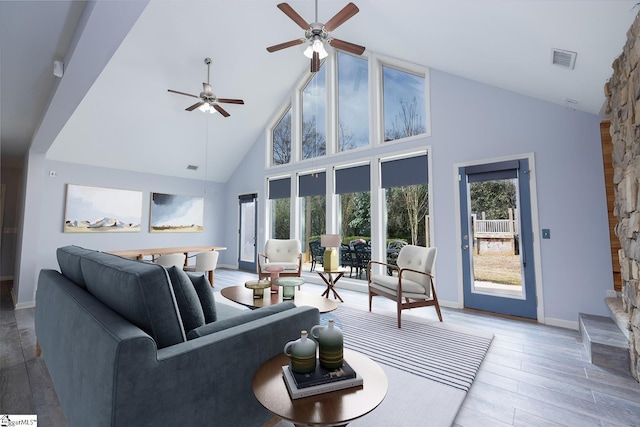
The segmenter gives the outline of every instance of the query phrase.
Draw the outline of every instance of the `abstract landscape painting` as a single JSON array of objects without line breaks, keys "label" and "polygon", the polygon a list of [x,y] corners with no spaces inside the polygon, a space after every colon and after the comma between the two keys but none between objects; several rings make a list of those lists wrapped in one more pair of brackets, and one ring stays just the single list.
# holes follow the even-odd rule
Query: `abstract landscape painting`
[{"label": "abstract landscape painting", "polygon": [[142,204],[143,192],[137,191],[67,184],[67,191],[64,228],[65,233],[89,232],[93,233],[102,232],[141,232]]},{"label": "abstract landscape painting", "polygon": [[152,193],[151,199],[150,222],[150,232],[202,232],[204,219],[204,198],[200,197],[183,195],[175,195],[160,193]]}]

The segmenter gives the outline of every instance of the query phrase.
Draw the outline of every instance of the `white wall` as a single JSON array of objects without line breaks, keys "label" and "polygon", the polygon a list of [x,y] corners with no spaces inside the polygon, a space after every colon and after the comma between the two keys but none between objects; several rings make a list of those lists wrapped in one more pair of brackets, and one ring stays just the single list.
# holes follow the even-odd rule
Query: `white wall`
[{"label": "white wall", "polygon": [[[534,153],[536,170],[531,174],[537,185],[538,217],[540,228],[550,228],[551,240],[540,240],[541,255],[539,260],[544,301],[545,323],[576,327],[579,312],[608,315],[604,300],[606,289],[613,289],[604,178],[599,129],[600,117],[485,85],[431,69],[430,80],[432,137],[403,144],[393,144],[330,159],[332,163],[361,158],[370,158],[383,152],[399,151],[431,145],[432,163],[431,193],[435,228],[434,245],[438,247],[437,280],[439,299],[455,305],[463,302],[458,287],[462,280],[457,261],[460,245],[456,234],[458,218],[455,201],[457,183],[454,179],[454,164]],[[265,176],[277,173],[264,169],[265,141],[261,136],[227,184],[227,214],[230,223],[237,220],[237,195],[246,192],[259,192],[261,232],[258,237],[258,250],[264,245]],[[237,254],[237,230],[227,230],[226,241],[230,242],[228,252]],[[278,172],[294,171],[296,166],[279,168]],[[540,230],[534,230],[534,239],[540,239]],[[319,158],[317,166],[330,163]]]}]

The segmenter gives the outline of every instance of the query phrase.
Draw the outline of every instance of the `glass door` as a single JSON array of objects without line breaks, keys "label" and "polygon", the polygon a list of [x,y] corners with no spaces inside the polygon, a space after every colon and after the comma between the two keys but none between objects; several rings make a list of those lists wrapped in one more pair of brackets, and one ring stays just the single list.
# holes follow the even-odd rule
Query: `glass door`
[{"label": "glass door", "polygon": [[532,231],[528,159],[508,161],[459,168],[461,218],[464,302],[465,308],[469,308],[536,319],[537,311],[533,258]]},{"label": "glass door", "polygon": [[257,271],[257,252],[256,241],[257,219],[257,194],[239,195],[239,246],[238,263],[239,269],[251,271]]}]

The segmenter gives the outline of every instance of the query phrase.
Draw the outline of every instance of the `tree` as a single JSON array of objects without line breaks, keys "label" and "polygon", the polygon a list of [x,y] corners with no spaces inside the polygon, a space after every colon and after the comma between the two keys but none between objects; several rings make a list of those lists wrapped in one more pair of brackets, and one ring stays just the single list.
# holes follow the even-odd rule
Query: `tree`
[{"label": "tree", "polygon": [[290,108],[278,124],[273,130],[272,139],[273,137],[273,164],[276,165],[287,164],[291,162],[291,110]]},{"label": "tree", "polygon": [[509,219],[509,209],[516,209],[516,192],[515,179],[502,179],[497,180],[470,183],[471,211],[477,213],[485,212],[487,219]]},{"label": "tree", "polygon": [[370,200],[370,191],[355,193],[352,199],[353,203],[353,214],[349,222],[349,226],[353,234],[351,235],[364,236],[370,236],[371,231],[370,210],[371,203]]},{"label": "tree", "polygon": [[403,187],[400,187],[400,191],[405,201],[411,237],[411,243],[417,246],[420,226],[428,212],[428,197],[427,184],[415,185]]},{"label": "tree", "polygon": [[326,154],[326,141],[324,132],[318,131],[317,128],[317,121],[314,115],[307,121],[303,122],[302,131],[302,159],[306,159],[321,156]]},{"label": "tree", "polygon": [[423,122],[423,117],[418,111],[418,104],[417,97],[414,96],[412,100],[407,102],[401,99],[400,101],[401,109],[399,114],[396,114],[393,120],[391,129],[387,129],[385,135],[385,141],[395,140],[415,135],[418,135],[426,132],[426,128]]},{"label": "tree", "polygon": [[277,199],[273,200],[274,206],[274,218],[271,220],[274,221],[274,230],[273,237],[277,239],[286,239],[290,238],[290,199],[286,198],[281,199]]},{"label": "tree", "polygon": [[338,151],[345,151],[350,150],[357,147],[354,140],[354,135],[350,128],[341,120],[339,120],[338,125]]}]

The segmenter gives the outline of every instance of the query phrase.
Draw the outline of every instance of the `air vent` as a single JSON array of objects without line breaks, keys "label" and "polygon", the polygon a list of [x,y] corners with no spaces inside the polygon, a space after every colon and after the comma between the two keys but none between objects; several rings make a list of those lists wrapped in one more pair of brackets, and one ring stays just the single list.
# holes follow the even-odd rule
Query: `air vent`
[{"label": "air vent", "polygon": [[570,69],[574,69],[577,53],[569,51],[557,49],[552,49],[552,63],[559,66]]},{"label": "air vent", "polygon": [[187,168],[188,170],[192,170],[194,171],[198,170],[198,166],[196,165],[188,165]]}]

